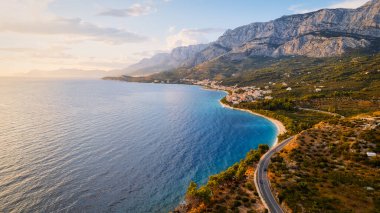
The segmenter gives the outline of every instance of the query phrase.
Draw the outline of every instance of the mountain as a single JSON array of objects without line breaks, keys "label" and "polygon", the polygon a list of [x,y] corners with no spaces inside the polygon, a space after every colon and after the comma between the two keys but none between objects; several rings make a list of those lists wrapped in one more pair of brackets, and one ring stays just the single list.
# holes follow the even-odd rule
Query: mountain
[{"label": "mountain", "polygon": [[339,56],[355,49],[368,49],[379,48],[380,30],[380,0],[373,0],[356,9],[323,9],[313,12],[286,16],[267,22],[252,23],[232,30],[228,30],[214,42],[206,45],[197,45],[186,47],[180,47],[175,49],[170,53],[156,55],[149,59],[144,59],[138,63],[129,67],[129,74],[147,74],[171,70],[177,68],[183,67],[187,68],[192,67],[215,60],[223,56],[223,59],[236,60],[242,60],[248,57],[263,56],[271,57],[292,56],[303,56],[319,58],[326,57]]},{"label": "mountain", "polygon": [[225,54],[229,54],[240,55],[239,58],[250,56],[268,56],[275,57],[293,55],[298,55],[312,57],[327,57],[341,55],[351,49],[370,47],[372,41],[380,38],[380,0],[374,0],[356,9],[324,9],[309,13],[286,16],[280,18],[272,21],[261,23],[254,23],[226,31],[217,41],[213,43],[206,49],[202,51],[196,59],[197,63],[203,62]]},{"label": "mountain", "polygon": [[209,45],[205,44],[200,44],[198,45],[192,45],[184,47],[179,47],[174,49],[169,53],[161,53],[157,54],[150,58],[146,58],[137,63],[132,65],[125,69],[130,75],[144,75],[156,73],[165,70],[169,70],[184,66],[184,67],[193,65],[193,62],[196,55],[198,53],[205,49]]}]

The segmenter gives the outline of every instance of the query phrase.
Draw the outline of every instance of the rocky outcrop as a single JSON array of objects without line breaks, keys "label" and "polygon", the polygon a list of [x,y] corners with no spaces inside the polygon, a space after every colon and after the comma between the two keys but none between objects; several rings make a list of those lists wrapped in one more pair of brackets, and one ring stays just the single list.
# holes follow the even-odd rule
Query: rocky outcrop
[{"label": "rocky outcrop", "polygon": [[[285,16],[270,22],[260,23],[254,23],[231,30],[228,30],[213,44],[201,52],[202,58],[198,59],[197,62],[209,60],[211,58],[219,56],[218,54],[243,53],[247,56],[257,55],[262,56],[301,55],[312,57],[327,57],[340,55],[351,49],[367,47],[371,44],[370,40],[374,38],[380,38],[380,0],[374,0],[356,9],[324,9],[314,12],[303,14]],[[220,52],[221,47],[223,49],[231,49],[231,52]],[[312,34],[318,34],[317,36]]]},{"label": "rocky outcrop", "polygon": [[298,55],[312,57],[329,57],[343,54],[349,49],[365,48],[370,45],[370,42],[364,39],[356,39],[348,37],[335,37],[329,38],[317,36],[307,35],[289,41],[282,45],[273,52],[271,56],[294,55]]}]

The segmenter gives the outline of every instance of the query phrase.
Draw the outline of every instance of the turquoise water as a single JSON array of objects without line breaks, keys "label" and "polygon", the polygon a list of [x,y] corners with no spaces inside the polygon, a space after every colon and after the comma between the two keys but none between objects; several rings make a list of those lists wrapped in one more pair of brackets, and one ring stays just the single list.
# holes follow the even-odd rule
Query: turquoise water
[{"label": "turquoise water", "polygon": [[276,130],[274,125],[265,119],[242,112],[220,107],[219,100],[225,93],[205,90],[195,86],[177,85],[143,84],[95,80],[29,80],[0,78],[0,212],[19,211],[30,212],[166,212],[176,206],[182,200],[189,181],[194,180],[199,183],[205,183],[208,176],[220,172],[243,158],[250,149],[255,148],[261,143],[271,144],[275,141]]}]

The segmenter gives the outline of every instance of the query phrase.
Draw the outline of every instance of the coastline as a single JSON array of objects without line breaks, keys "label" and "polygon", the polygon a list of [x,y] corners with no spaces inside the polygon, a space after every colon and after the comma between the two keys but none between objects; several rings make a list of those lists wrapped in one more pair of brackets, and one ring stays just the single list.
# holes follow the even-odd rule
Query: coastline
[{"label": "coastline", "polygon": [[[284,125],[281,121],[259,113],[246,109],[239,108],[231,106],[222,102],[223,98],[219,99],[219,103],[223,108],[227,108],[229,109],[242,111],[250,114],[261,117],[273,123],[277,130],[275,140],[272,145],[267,148],[270,150],[275,150],[278,146],[282,146],[284,145],[279,143],[279,135],[286,133],[287,131]],[[253,157],[252,152],[260,153],[260,145],[258,149],[249,151],[247,155],[251,154],[251,158],[247,157],[242,159],[239,163],[235,164],[236,167],[232,166],[225,170],[215,175],[209,177],[209,179],[207,183],[199,187],[195,183],[195,188],[198,193],[198,189],[203,189],[202,186],[205,189],[211,190],[208,185],[210,182],[210,177],[219,177],[224,174],[228,171],[232,171],[236,173],[238,171],[234,171],[238,168],[245,168],[245,173],[248,171],[246,167],[242,166],[247,160],[247,158],[250,159]],[[191,199],[187,204],[186,198],[171,212],[178,213],[183,213],[188,211],[194,209],[191,203]],[[269,209],[267,204],[263,202],[262,204],[260,203],[255,204],[255,209],[260,211],[265,209]],[[228,95],[228,92],[224,90],[210,88],[208,87],[201,87],[202,89],[212,91],[220,91],[224,92]],[[253,173],[255,174],[251,174],[250,178],[253,178],[254,188],[259,189],[255,180],[256,178],[256,172]],[[264,201],[259,194],[255,195],[252,195],[255,202],[258,200]],[[257,168],[253,163],[251,168],[254,172]],[[261,159],[264,155],[261,155],[260,158]],[[237,187],[242,187],[244,184]],[[196,196],[195,194],[191,196]],[[195,208],[197,205],[195,203]]]},{"label": "coastline", "polygon": [[250,110],[238,108],[233,107],[225,104],[220,101],[222,100],[219,100],[219,102],[224,108],[228,108],[230,109],[242,111],[258,116],[262,117],[270,121],[276,126],[277,130],[277,137],[275,142],[273,145],[273,146],[277,144],[278,142],[278,136],[282,134],[286,133],[286,129],[283,123],[280,121],[270,117],[257,113]]},{"label": "coastline", "polygon": [[[231,109],[233,110],[237,110],[245,112],[258,116],[262,117],[268,120],[274,124],[277,129],[276,141],[275,142],[273,145],[274,147],[279,141],[278,136],[287,132],[287,131],[284,125],[281,121],[278,120],[252,111],[247,109],[243,109],[230,106],[223,103],[222,102],[220,98],[219,103],[220,103],[222,107]],[[228,92],[224,90],[210,88],[210,87],[201,86],[201,88],[205,90],[220,91],[225,92],[227,95],[228,93]]]}]

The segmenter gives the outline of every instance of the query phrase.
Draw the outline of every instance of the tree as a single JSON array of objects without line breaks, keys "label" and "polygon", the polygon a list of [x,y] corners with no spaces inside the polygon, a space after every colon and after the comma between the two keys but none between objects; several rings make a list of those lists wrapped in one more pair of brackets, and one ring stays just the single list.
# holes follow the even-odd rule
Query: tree
[{"label": "tree", "polygon": [[269,149],[269,146],[266,144],[260,144],[258,148],[258,151],[262,154],[266,153]]},{"label": "tree", "polygon": [[197,187],[198,187],[196,183],[193,181],[191,181],[187,190],[187,193],[186,194],[191,196],[195,196],[197,191]]},{"label": "tree", "polygon": [[210,201],[212,193],[212,191],[206,186],[202,186],[202,188],[201,186],[197,192],[197,198],[204,202],[205,203],[211,202]]},{"label": "tree", "polygon": [[212,194],[212,192],[208,186],[203,186],[198,189],[198,185],[193,181],[191,181],[187,190],[186,195],[186,201],[190,204],[197,205],[202,202],[207,203],[209,202]]}]

